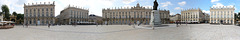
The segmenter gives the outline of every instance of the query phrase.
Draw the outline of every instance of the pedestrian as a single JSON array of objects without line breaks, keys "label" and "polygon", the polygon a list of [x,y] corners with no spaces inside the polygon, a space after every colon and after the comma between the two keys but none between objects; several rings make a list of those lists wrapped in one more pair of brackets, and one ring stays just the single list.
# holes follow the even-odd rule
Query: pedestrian
[{"label": "pedestrian", "polygon": [[27,29],[28,28],[28,24],[26,24]]},{"label": "pedestrian", "polygon": [[179,21],[180,25],[181,25],[181,23],[183,22]]},{"label": "pedestrian", "polygon": [[178,28],[178,23],[180,22],[176,21],[176,25]]},{"label": "pedestrian", "polygon": [[98,23],[96,23],[96,26],[98,26]]},{"label": "pedestrian", "polygon": [[77,23],[74,23],[74,27],[76,27]]},{"label": "pedestrian", "polygon": [[22,24],[23,26],[24,28],[24,24]]},{"label": "pedestrian", "polygon": [[137,23],[138,27],[140,23],[138,20]]},{"label": "pedestrian", "polygon": [[50,28],[50,24],[48,24],[48,28]]}]

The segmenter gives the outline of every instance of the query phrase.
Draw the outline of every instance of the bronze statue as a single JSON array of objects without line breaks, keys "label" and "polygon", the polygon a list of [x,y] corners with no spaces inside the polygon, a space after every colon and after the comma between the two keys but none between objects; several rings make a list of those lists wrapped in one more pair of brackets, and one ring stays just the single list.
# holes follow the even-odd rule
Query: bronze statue
[{"label": "bronze statue", "polygon": [[153,10],[157,10],[158,4],[157,0],[155,0],[154,3]]}]

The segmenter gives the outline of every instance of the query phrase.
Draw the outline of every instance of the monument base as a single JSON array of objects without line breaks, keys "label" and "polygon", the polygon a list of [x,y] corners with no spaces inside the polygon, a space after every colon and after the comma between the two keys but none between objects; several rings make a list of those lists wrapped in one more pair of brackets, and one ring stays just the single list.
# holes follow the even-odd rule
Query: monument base
[{"label": "monument base", "polygon": [[154,27],[160,27],[161,26],[161,22],[160,15],[159,11],[155,10],[152,10],[151,14],[150,25]]}]

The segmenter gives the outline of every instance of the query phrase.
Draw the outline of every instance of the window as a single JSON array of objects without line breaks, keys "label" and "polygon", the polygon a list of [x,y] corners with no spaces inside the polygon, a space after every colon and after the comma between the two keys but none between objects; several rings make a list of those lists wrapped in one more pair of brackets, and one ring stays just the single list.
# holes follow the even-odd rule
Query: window
[{"label": "window", "polygon": [[51,11],[53,11],[53,8],[51,8]]},{"label": "window", "polygon": [[136,12],[134,12],[134,18],[136,18]]},{"label": "window", "polygon": [[44,17],[44,12],[42,12],[42,16]]},{"label": "window", "polygon": [[51,12],[51,16],[53,17],[53,12]]},{"label": "window", "polygon": [[28,12],[28,9],[25,9],[26,12]]},{"label": "window", "polygon": [[44,8],[42,8],[42,13],[44,10]]},{"label": "window", "polygon": [[31,10],[32,11],[30,8],[30,18],[32,14]]},{"label": "window", "polygon": [[46,8],[46,11],[48,11],[48,8]]},{"label": "window", "polygon": [[50,16],[48,14],[50,13],[46,12],[46,16]]},{"label": "window", "polygon": [[40,15],[40,9],[38,9],[38,18]]}]

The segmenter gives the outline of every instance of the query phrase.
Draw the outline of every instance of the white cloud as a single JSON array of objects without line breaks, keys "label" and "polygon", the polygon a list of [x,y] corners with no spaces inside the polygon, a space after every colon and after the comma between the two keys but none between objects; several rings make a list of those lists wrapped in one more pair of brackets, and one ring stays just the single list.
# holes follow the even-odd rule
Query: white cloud
[{"label": "white cloud", "polygon": [[176,10],[180,10],[184,8],[178,7],[173,8]]},{"label": "white cloud", "polygon": [[220,3],[215,3],[217,4],[212,6],[215,7],[224,6],[224,5]]},{"label": "white cloud", "polygon": [[208,10],[202,10],[202,12],[209,14],[210,14],[210,11]]},{"label": "white cloud", "polygon": [[184,1],[177,3],[181,6],[184,6],[186,3],[186,1]]},{"label": "white cloud", "polygon": [[170,5],[172,5],[172,3],[168,1],[167,2],[161,3],[159,3],[163,6],[160,7],[166,7]]},{"label": "white cloud", "polygon": [[211,0],[212,4],[214,2],[220,1],[218,0]]},{"label": "white cloud", "polygon": [[171,12],[170,15],[175,15],[176,13],[175,12]]},{"label": "white cloud", "polygon": [[137,1],[135,0],[123,0],[121,1],[125,4],[127,4]]}]

